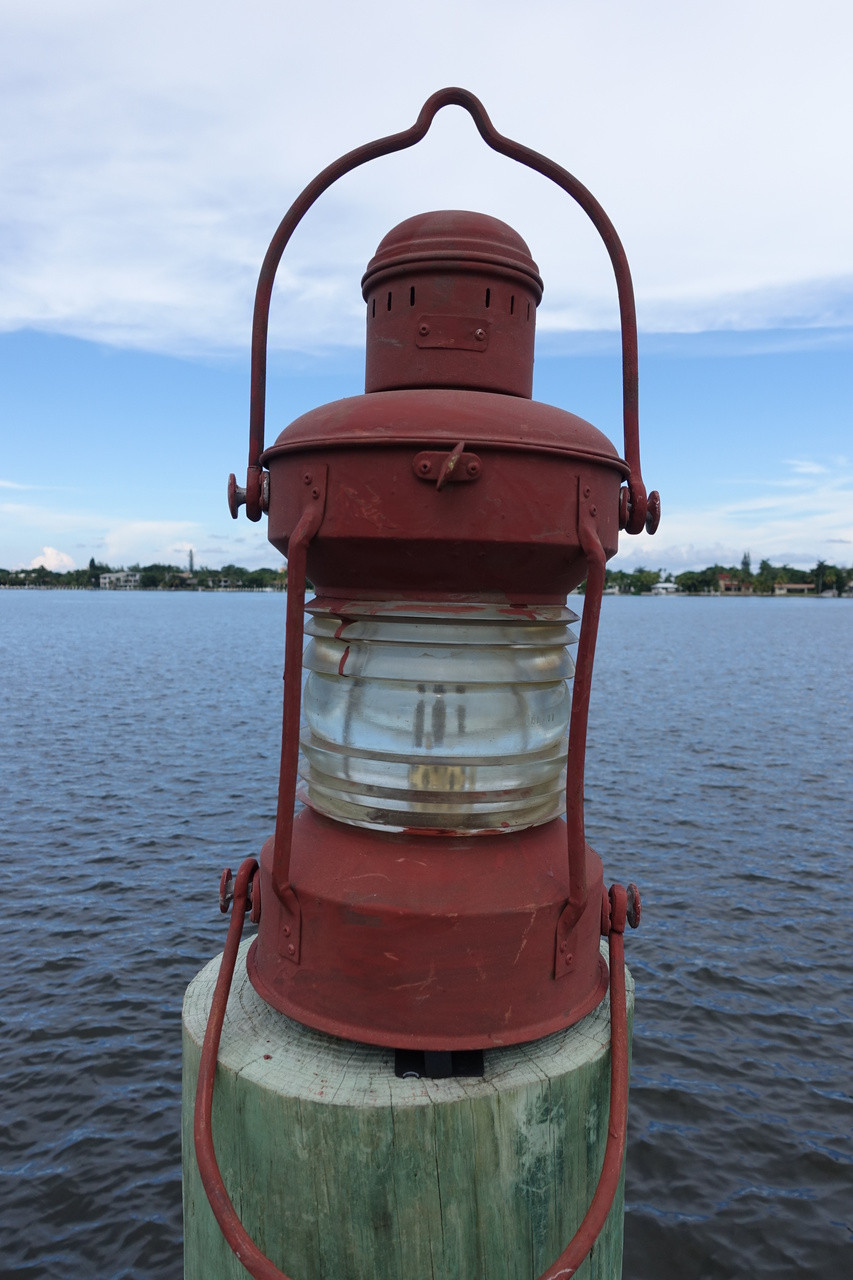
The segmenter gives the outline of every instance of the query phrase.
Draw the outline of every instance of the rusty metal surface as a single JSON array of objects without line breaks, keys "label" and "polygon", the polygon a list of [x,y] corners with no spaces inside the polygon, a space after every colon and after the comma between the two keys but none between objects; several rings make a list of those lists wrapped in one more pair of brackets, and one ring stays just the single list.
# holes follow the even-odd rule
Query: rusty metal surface
[{"label": "rusty metal surface", "polygon": [[598,952],[603,876],[600,858],[587,847],[584,879],[590,888],[571,933],[572,971],[558,983],[554,983],[554,937],[569,888],[565,824],[560,820],[515,832],[477,837],[413,833],[402,837],[350,826],[305,809],[295,818],[290,866],[291,883],[302,907],[302,952],[299,966],[288,963],[290,938],[282,931],[286,916],[272,888],[272,841],[267,841],[260,856],[263,905],[259,931],[248,960],[250,980],[266,1001],[292,1017],[337,1036],[385,1046],[450,1050],[504,1045],[537,1038],[577,1021],[599,1003],[606,987],[606,974]]},{"label": "rusty metal surface", "polygon": [[424,450],[420,452],[413,458],[412,469],[417,478],[423,481],[432,481],[440,490],[447,482],[462,483],[477,480],[482,473],[482,462],[474,452],[464,452],[464,442],[460,442],[451,452],[445,452]]},{"label": "rusty metal surface", "polygon": [[462,388],[424,388],[380,392],[348,397],[311,410],[294,420],[265,451],[261,461],[266,465],[286,454],[313,448],[336,448],[347,444],[371,447],[392,443],[455,445],[461,437],[469,444],[487,443],[519,452],[567,456],[608,466],[625,479],[629,468],[607,436],[591,423],[561,408],[525,398]]},{"label": "rusty metal surface", "polygon": [[[609,558],[617,550],[620,485],[627,468],[605,436],[589,423],[556,407],[496,393],[429,388],[382,392],[343,400],[305,414],[288,428],[264,455],[270,474],[268,538],[283,554],[301,512],[303,471],[325,462],[330,470],[325,519],[307,550],[308,577],[322,593],[341,595],[433,595],[498,593],[512,603],[563,603],[568,592],[585,580],[588,564],[578,536],[578,477],[591,492],[599,537]],[[412,464],[425,452],[453,452],[461,441],[483,466],[476,486],[425,486]]]}]

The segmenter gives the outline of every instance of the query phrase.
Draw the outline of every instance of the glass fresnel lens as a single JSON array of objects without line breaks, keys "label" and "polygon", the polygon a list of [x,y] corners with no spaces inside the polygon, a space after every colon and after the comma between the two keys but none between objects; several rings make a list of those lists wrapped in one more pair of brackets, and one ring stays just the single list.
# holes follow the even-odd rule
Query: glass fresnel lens
[{"label": "glass fresnel lens", "polygon": [[308,673],[303,700],[301,796],[317,813],[357,826],[382,830],[476,834],[509,831],[548,822],[565,810],[565,773],[570,704],[569,680],[574,669],[568,646],[577,642],[568,625],[578,617],[565,607],[543,606],[521,610],[474,602],[445,611],[439,605],[406,601],[348,603],[346,617],[321,603],[310,605],[309,640],[302,663]]}]

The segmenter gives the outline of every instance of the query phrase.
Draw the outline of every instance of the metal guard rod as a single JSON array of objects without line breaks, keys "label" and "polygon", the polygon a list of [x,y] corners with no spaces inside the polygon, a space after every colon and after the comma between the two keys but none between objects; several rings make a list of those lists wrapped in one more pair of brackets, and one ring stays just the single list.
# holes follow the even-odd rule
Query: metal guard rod
[{"label": "metal guard rod", "polygon": [[322,509],[310,507],[303,512],[288,542],[288,580],[284,677],[282,747],[280,763],[278,802],[274,842],[273,873],[273,887],[280,898],[290,888],[290,862],[299,748],[299,729],[301,702],[302,653],[304,630],[303,624],[306,589],[306,548],[317,527],[317,514],[322,515]]},{"label": "metal guard rod", "polygon": [[481,102],[470,91],[450,86],[428,97],[412,127],[355,148],[326,167],[305,188],[291,206],[273,236],[262,265],[255,296],[252,333],[250,431],[246,500],[247,517],[255,522],[262,516],[260,459],[264,449],[266,372],[269,314],[274,279],[285,248],[302,218],[317,200],[336,180],[371,160],[411,147],[423,139],[440,109],[454,104],[468,111],[487,146],[550,179],[576,201],[592,221],[608,252],[616,279],[621,323],[624,453],[629,470],[626,532],[639,533],[646,525],[648,499],[641,472],[639,451],[637,322],[632,280],[625,250],[608,216],[590,191],[569,172],[545,156],[496,132]]},{"label": "metal guard rod", "polygon": [[582,477],[578,483],[578,528],[579,540],[587,560],[587,577],[575,672],[573,683],[567,756],[566,791],[566,813],[569,877],[569,903],[574,920],[579,918],[587,899],[586,852],[584,806],[584,781],[586,744],[593,666],[604,584],[606,557],[583,487]]},{"label": "metal guard rod", "polygon": [[[628,1089],[629,1082],[626,990],[623,933],[615,927],[615,922],[608,934],[611,1032],[610,1093],[608,1132],[601,1172],[592,1201],[572,1240],[560,1256],[541,1276],[539,1280],[565,1280],[574,1275],[595,1245],[612,1207],[621,1176],[626,1144]],[[625,889],[614,885],[610,892],[612,901],[618,891],[622,904],[622,929],[625,921]],[[617,902],[613,900],[614,916],[619,913]]]},{"label": "metal guard rod", "polygon": [[[194,1114],[194,1145],[199,1174],[213,1212],[227,1244],[253,1280],[291,1280],[260,1249],[243,1226],[225,1186],[216,1157],[212,1129],[212,1112],[216,1068],[224,1020],[252,885],[259,864],[253,857],[243,861],[235,878],[231,919],[209,1014],[200,1060]],[[608,938],[609,947],[611,1040],[610,1085],[608,1132],[600,1176],[590,1206],[569,1245],[539,1280],[566,1280],[574,1274],[594,1246],[610,1212],[620,1180],[625,1151],[628,1093],[628,1054],[627,1015],[623,933],[626,921],[627,891],[619,884],[610,888],[611,916]]]}]

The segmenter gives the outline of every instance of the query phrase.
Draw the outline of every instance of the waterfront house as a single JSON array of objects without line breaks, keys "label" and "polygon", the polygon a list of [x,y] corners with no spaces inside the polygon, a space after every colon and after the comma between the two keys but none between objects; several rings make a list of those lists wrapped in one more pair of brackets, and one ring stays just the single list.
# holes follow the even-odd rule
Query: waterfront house
[{"label": "waterfront house", "polygon": [[140,572],[122,571],[103,573],[99,574],[99,584],[101,589],[117,590],[127,590],[139,588]]}]

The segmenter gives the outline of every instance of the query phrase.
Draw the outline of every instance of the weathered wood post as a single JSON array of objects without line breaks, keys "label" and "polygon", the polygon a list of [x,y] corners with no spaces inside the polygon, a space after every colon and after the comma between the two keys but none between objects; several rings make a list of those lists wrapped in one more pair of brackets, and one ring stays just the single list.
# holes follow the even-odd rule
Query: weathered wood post
[{"label": "weathered wood post", "polygon": [[[296,1023],[262,1001],[246,978],[244,943],[229,1003],[220,1049],[213,1123],[221,1170],[245,1226],[268,1256],[294,1280],[536,1280],[561,1252],[587,1211],[601,1168],[608,1123],[610,1022],[608,999],[576,1026],[526,1045],[486,1052],[484,1078],[396,1079],[393,1051],[336,1039]],[[185,1280],[246,1280],[246,1273],[224,1240],[199,1179],[192,1138],[194,1101],[200,1051],[219,962],[217,958],[200,973],[188,988],[184,1009],[184,1166]],[[583,1280],[619,1280],[622,1256],[623,1194],[621,1186],[592,1256],[576,1274]],[[634,986],[628,977],[629,1019]]]}]

